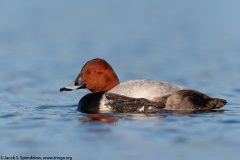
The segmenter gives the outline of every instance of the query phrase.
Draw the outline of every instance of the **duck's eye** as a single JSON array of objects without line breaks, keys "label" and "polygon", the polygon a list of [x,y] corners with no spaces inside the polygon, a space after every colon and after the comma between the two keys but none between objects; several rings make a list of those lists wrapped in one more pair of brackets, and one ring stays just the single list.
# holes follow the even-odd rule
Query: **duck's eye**
[{"label": "duck's eye", "polygon": [[91,74],[96,73],[96,70],[95,69],[91,69],[90,72]]}]

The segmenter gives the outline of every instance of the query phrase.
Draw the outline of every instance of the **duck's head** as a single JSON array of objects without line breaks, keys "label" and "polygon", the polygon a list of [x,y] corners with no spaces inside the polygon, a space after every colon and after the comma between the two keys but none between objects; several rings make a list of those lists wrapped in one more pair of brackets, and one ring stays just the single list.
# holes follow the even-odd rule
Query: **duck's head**
[{"label": "duck's head", "polygon": [[87,89],[91,91],[92,92],[102,92],[107,91],[111,89],[120,83],[118,78],[116,74],[112,68],[105,60],[97,58],[96,58],[87,62],[83,67],[81,71],[74,82],[67,86],[60,89],[60,91],[68,91],[80,89]]}]

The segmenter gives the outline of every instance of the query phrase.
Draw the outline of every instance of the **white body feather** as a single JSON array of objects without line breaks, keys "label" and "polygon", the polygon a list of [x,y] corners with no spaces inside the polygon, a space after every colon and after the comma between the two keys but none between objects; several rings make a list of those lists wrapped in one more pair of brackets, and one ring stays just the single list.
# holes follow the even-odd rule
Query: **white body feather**
[{"label": "white body feather", "polygon": [[[171,94],[180,90],[187,89],[189,88],[187,88],[182,86],[176,85],[170,83],[157,81],[151,80],[141,79],[137,79],[135,80],[131,80],[121,83],[113,88],[109,91],[108,92],[122,95],[134,98],[144,98],[150,100],[152,100],[157,97],[160,97]],[[101,112],[105,112],[109,111],[109,106],[105,105],[107,103],[105,95],[104,95],[100,103],[100,110]]]}]

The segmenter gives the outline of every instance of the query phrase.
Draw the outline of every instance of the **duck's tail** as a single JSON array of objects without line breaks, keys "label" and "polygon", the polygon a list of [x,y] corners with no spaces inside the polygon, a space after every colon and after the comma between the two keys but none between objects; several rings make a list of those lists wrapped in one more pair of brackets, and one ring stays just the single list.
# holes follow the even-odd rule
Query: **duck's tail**
[{"label": "duck's tail", "polygon": [[225,99],[213,98],[213,101],[215,105],[213,108],[220,108],[226,104],[227,102]]}]

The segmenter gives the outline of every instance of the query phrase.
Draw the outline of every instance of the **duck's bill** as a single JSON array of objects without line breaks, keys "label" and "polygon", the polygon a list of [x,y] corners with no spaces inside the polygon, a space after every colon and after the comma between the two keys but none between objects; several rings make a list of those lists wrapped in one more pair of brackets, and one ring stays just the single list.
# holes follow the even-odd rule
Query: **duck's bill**
[{"label": "duck's bill", "polygon": [[76,90],[81,88],[81,86],[75,84],[77,83],[74,82],[69,85],[60,89],[60,92],[65,91],[69,91]]},{"label": "duck's bill", "polygon": [[75,81],[69,85],[60,89],[60,92],[65,91],[70,91],[80,89],[84,89],[86,86],[83,80],[81,75],[79,75]]}]

